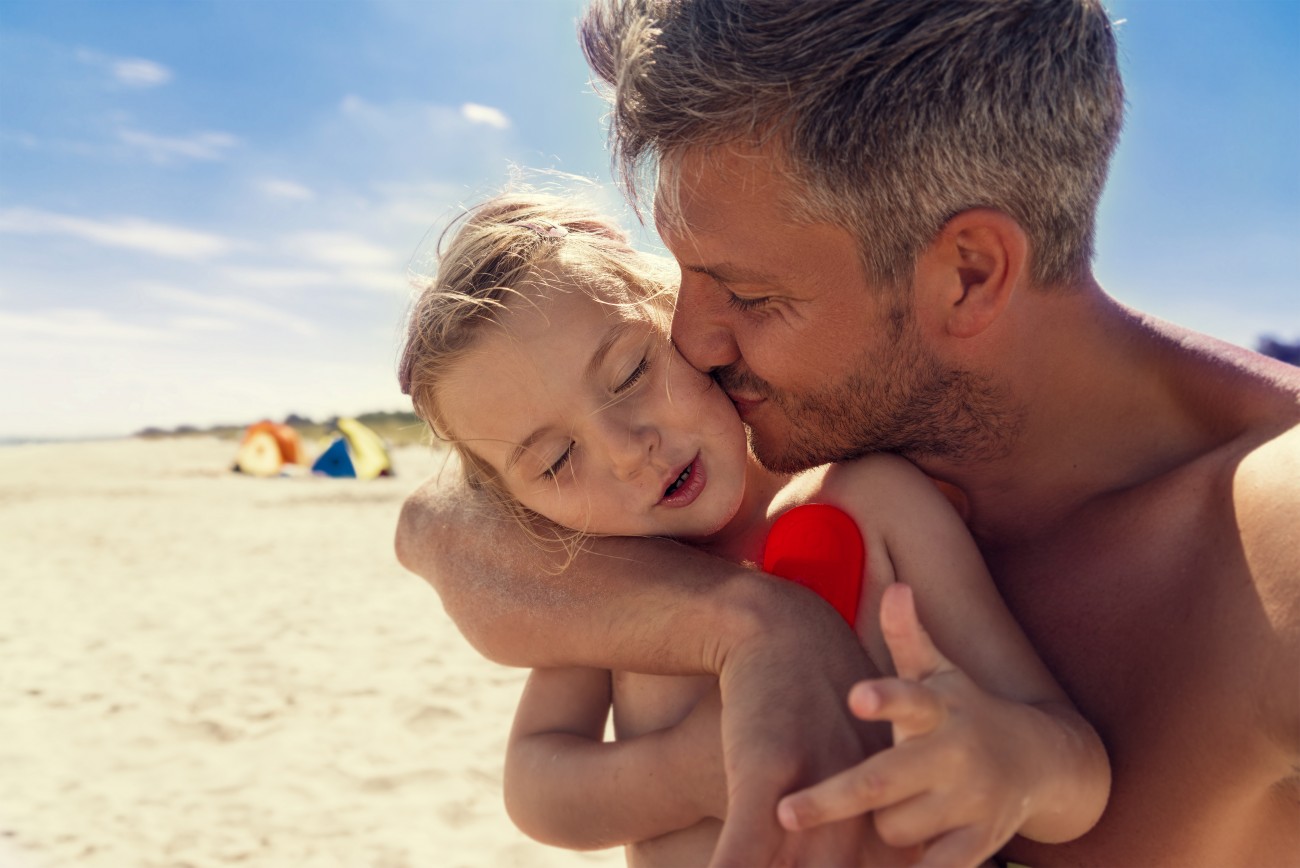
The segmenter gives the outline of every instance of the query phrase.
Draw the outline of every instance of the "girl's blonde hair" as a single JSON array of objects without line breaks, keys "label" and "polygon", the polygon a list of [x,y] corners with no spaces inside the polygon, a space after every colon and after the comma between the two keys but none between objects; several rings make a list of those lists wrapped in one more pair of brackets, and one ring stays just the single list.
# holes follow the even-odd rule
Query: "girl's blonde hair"
[{"label": "girl's blonde hair", "polygon": [[449,224],[437,241],[435,274],[412,304],[397,373],[403,392],[411,397],[416,414],[429,425],[435,439],[448,443],[459,456],[469,485],[486,493],[540,542],[559,543],[573,555],[582,536],[550,524],[511,497],[493,468],[455,435],[439,404],[439,387],[448,372],[476,345],[484,327],[498,323],[502,314],[526,292],[555,288],[584,291],[602,303],[635,306],[648,312],[666,331],[674,298],[671,267],[663,260],[635,251],[619,226],[579,198],[526,191],[501,194],[465,212]]}]

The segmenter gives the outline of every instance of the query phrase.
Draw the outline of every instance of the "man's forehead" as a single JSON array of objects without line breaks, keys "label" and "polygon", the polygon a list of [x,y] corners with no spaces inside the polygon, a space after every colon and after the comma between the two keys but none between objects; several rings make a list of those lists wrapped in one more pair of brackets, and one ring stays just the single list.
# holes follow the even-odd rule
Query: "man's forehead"
[{"label": "man's forehead", "polygon": [[788,206],[796,186],[785,164],[771,147],[763,148],[737,142],[725,146],[699,147],[668,155],[661,161],[655,189],[653,216],[660,235],[686,240],[695,235],[708,235],[754,223],[794,223],[795,210]]}]

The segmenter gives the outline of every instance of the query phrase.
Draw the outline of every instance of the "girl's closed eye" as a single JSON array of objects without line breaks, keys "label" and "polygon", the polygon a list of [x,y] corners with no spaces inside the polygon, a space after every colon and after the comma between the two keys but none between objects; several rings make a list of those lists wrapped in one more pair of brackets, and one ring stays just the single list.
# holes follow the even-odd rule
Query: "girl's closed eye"
[{"label": "girl's closed eye", "polygon": [[572,454],[575,445],[574,441],[570,441],[564,451],[552,465],[543,471],[542,476],[548,479],[554,479],[568,462]]},{"label": "girl's closed eye", "polygon": [[613,390],[615,394],[621,394],[632,388],[645,374],[649,367],[649,356],[643,358],[637,366],[627,378]]}]

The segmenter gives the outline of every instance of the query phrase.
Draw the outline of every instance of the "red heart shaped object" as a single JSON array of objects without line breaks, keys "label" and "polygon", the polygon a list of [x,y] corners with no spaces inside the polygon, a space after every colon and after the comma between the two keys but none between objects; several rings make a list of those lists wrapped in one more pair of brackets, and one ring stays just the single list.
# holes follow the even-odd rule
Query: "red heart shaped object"
[{"label": "red heart shaped object", "polygon": [[844,510],[825,504],[806,504],[794,508],[779,516],[769,532],[764,549],[763,570],[807,587],[831,604],[845,619],[852,628],[855,624],[862,589],[865,559],[865,546],[857,524]]}]

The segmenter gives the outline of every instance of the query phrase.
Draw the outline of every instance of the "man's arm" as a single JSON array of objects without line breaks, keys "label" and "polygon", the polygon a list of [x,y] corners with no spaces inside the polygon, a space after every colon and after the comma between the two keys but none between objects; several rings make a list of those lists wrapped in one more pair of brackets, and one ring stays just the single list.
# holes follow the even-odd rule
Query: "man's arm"
[{"label": "man's arm", "polygon": [[520,528],[454,481],[433,479],[408,499],[399,522],[396,544],[399,561],[432,584],[453,620],[480,652],[501,664],[525,666],[582,666],[659,674],[712,674],[720,677],[729,814],[717,855],[718,864],[766,864],[783,846],[797,850],[804,861],[830,864],[854,861],[858,824],[842,825],[789,841],[776,822],[776,802],[787,792],[815,782],[857,762],[865,755],[861,733],[844,706],[849,685],[874,673],[856,637],[833,610],[813,594],[667,540],[594,538],[563,572],[555,573],[567,555],[545,552]]},{"label": "man's arm", "polygon": [[761,585],[746,569],[666,539],[591,538],[568,566],[569,553],[535,539],[482,495],[453,480],[435,477],[409,497],[400,515],[395,546],[399,562],[434,586],[451,618],[473,646],[488,658],[505,665],[534,667],[581,666],[659,674],[718,674],[723,641],[759,629],[753,620],[760,613],[745,604],[736,584]]},{"label": "man's arm", "polygon": [[569,555],[532,538],[512,519],[504,516],[484,496],[451,479],[434,478],[408,497],[399,519],[395,546],[399,562],[434,586],[453,621],[479,652],[503,665],[534,667],[579,666],[669,675],[722,674],[728,653],[755,640],[819,647],[864,666],[865,657],[854,637],[820,600],[798,588],[676,542],[659,538],[589,538],[568,566]]}]

